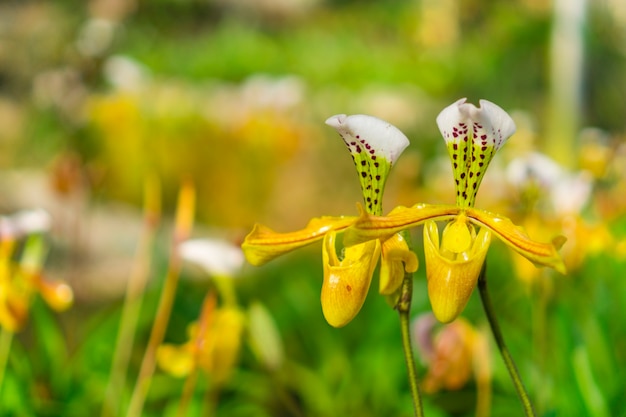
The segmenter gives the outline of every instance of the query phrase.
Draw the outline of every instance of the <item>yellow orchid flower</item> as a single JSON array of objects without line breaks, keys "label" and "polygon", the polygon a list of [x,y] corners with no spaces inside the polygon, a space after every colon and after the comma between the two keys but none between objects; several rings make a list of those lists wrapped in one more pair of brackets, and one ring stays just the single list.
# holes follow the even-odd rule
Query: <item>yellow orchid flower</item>
[{"label": "yellow orchid flower", "polygon": [[[480,109],[462,99],[442,111],[437,118],[438,127],[446,141],[452,164],[456,190],[457,206],[418,204],[412,207],[397,207],[386,216],[377,216],[364,212],[345,233],[344,242],[347,246],[360,245],[373,239],[385,239],[409,228],[424,224],[424,244],[429,296],[435,317],[443,323],[451,322],[462,312],[477,282],[493,234],[514,250],[537,265],[550,267],[565,274],[565,266],[557,251],[564,242],[564,238],[558,237],[551,243],[536,242],[510,220],[502,216],[474,208],[475,197],[485,172],[494,154],[515,131],[515,124],[508,114],[498,106],[482,99]],[[437,221],[448,221],[440,239]]]},{"label": "yellow orchid flower", "polygon": [[[33,210],[16,213],[10,216],[0,216],[0,327],[14,333],[22,329],[26,322],[35,296],[37,292],[47,304],[55,311],[63,311],[69,308],[73,301],[73,291],[64,281],[52,281],[45,279],[42,271],[47,249],[43,235],[50,227],[50,219],[48,214],[41,210]],[[16,253],[20,253],[19,259],[14,259]]]},{"label": "yellow orchid flower", "polygon": [[[295,232],[279,233],[263,225],[256,225],[241,245],[247,260],[254,265],[261,265],[281,255],[323,239],[323,255],[324,275],[321,298],[323,314],[329,324],[338,328],[347,324],[359,313],[366,297],[377,262],[381,257],[380,280],[380,294],[389,295],[398,290],[405,272],[414,272],[417,268],[417,258],[401,235],[391,234],[380,240],[376,239],[344,249],[342,256],[338,256],[336,246],[337,235],[352,225],[359,218],[355,216],[326,217],[313,218],[304,229]],[[375,117],[363,115],[335,115],[325,122],[337,130],[350,152],[358,173],[367,214],[382,214],[382,197],[387,177],[392,166],[409,143],[405,135],[392,125]]]},{"label": "yellow orchid flower", "polygon": [[163,344],[158,348],[156,358],[159,365],[164,371],[175,377],[185,377],[195,370],[202,370],[209,376],[215,384],[220,385],[226,381],[234,368],[239,354],[245,322],[245,316],[238,308],[230,306],[216,307],[216,295],[210,292],[205,300],[199,320],[191,324],[188,329],[189,340],[181,345]]}]

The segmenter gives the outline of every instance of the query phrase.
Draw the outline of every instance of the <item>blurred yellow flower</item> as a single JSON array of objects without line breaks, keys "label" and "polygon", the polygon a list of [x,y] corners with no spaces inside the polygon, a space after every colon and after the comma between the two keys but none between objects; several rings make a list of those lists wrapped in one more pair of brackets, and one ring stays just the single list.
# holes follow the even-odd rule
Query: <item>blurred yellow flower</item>
[{"label": "blurred yellow flower", "polygon": [[237,307],[216,307],[216,296],[208,295],[198,322],[191,324],[188,329],[189,340],[182,345],[162,344],[157,351],[157,364],[166,372],[176,377],[184,377],[197,370],[205,372],[214,384],[221,385],[227,380],[238,359],[245,322],[245,315]]},{"label": "blurred yellow flower", "polygon": [[[47,213],[39,210],[24,212],[20,212],[8,217],[0,217],[0,326],[11,332],[19,331],[23,327],[27,320],[34,296],[38,293],[49,306],[56,311],[62,311],[70,307],[73,301],[73,292],[67,284],[61,281],[48,281],[43,278],[42,267],[45,258],[46,246],[41,233],[46,231],[49,227],[50,220]],[[20,260],[13,260],[17,244],[21,237],[25,237],[21,250]]]}]

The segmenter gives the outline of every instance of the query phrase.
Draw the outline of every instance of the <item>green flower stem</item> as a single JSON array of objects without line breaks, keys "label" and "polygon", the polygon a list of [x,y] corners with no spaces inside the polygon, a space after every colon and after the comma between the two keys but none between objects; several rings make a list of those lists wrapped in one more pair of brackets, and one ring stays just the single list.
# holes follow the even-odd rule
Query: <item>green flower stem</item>
[{"label": "green flower stem", "polygon": [[170,252],[170,261],[164,283],[159,300],[155,317],[148,342],[132,394],[126,417],[141,417],[145,400],[149,390],[152,378],[156,365],[156,353],[159,346],[163,341],[172,309],[179,280],[182,261],[178,248],[181,243],[189,238],[193,224],[193,220],[195,208],[195,189],[192,183],[186,182],[181,189],[178,200],[172,245]]},{"label": "green flower stem", "polygon": [[183,417],[187,415],[188,407],[190,403],[194,393],[196,386],[198,375],[198,369],[199,368],[195,367],[188,376],[185,381],[181,398],[178,409],[177,410],[176,417]]},{"label": "green flower stem", "polygon": [[[402,340],[403,349],[407,367],[408,379],[414,407],[415,416],[420,417],[424,416],[418,379],[411,341],[410,322],[410,313],[413,289],[413,274],[405,272],[396,308],[399,314]],[[403,232],[405,240],[410,244],[410,237],[407,232]]]},{"label": "green flower stem", "polygon": [[153,176],[146,179],[144,203],[144,225],[135,256],[126,291],[114,353],[111,370],[105,393],[101,417],[110,417],[118,415],[120,399],[125,383],[126,375],[134,343],[134,339],[142,303],[144,290],[150,274],[151,251],[160,217],[160,186],[157,178]]},{"label": "green flower stem", "polygon": [[7,364],[12,342],[13,337],[13,333],[1,326],[0,331],[0,393],[2,387]]},{"label": "green flower stem", "polygon": [[142,415],[143,406],[150,386],[151,381],[156,365],[156,353],[158,346],[162,343],[170,316],[179,279],[180,260],[174,254],[173,264],[168,272],[158,305],[156,315],[146,350],[141,365],[137,381],[131,397],[130,403],[126,417],[138,417]]},{"label": "green flower stem", "polygon": [[493,335],[512,380],[522,404],[527,417],[535,417],[535,413],[528,394],[524,386],[514,361],[504,341],[488,292],[486,274],[486,264],[484,264],[478,280],[478,286],[480,295],[484,310],[486,315]]}]

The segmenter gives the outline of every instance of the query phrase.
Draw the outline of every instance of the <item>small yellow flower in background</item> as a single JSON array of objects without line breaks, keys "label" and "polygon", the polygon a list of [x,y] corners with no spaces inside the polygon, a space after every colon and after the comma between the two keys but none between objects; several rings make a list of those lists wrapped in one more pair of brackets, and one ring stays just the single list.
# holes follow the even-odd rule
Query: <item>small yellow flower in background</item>
[{"label": "small yellow flower in background", "polygon": [[[324,275],[321,297],[323,314],[329,324],[337,328],[348,324],[359,312],[367,295],[375,267],[381,257],[379,293],[386,295],[392,294],[398,290],[405,272],[414,272],[417,268],[417,257],[409,249],[407,243],[401,234],[391,234],[380,240],[376,239],[347,247],[338,255],[336,247],[337,234],[351,226],[358,217],[354,216],[328,217],[313,218],[304,229],[295,232],[279,233],[261,225],[255,226],[242,245],[246,257],[252,265],[261,265],[281,255],[323,239],[322,252]],[[392,125],[375,117],[364,115],[335,115],[325,122],[337,130],[349,150],[357,170],[364,200],[364,212],[375,215],[382,215],[382,199],[386,181],[392,166],[409,143],[405,135]]]},{"label": "small yellow flower in background", "polygon": [[271,315],[263,305],[253,301],[247,311],[238,304],[234,283],[241,272],[244,261],[244,255],[240,247],[226,240],[217,238],[200,238],[187,240],[179,245],[179,254],[186,263],[200,267],[204,276],[208,277],[216,291],[210,291],[205,298],[199,318],[188,326],[188,341],[182,345],[162,344],[157,351],[157,362],[164,371],[176,377],[187,377],[199,370],[209,376],[213,384],[219,387],[225,383],[236,366],[245,334],[247,333],[252,350],[263,365],[270,370],[276,370],[283,363],[283,348],[279,333]]},{"label": "small yellow flower in background", "polygon": [[[188,326],[188,341],[182,345],[162,344],[157,351],[157,362],[163,370],[177,377],[185,377],[198,370],[204,371],[215,385],[221,385],[227,380],[236,364],[241,346],[246,322],[246,316],[237,303],[232,281],[240,273],[244,260],[241,248],[225,240],[212,238],[186,240],[178,248],[181,259],[188,263],[199,267],[205,276],[209,276],[218,293],[210,291],[205,298],[199,319]],[[218,294],[221,302],[218,307]]]},{"label": "small yellow flower in background", "polygon": [[[408,228],[424,224],[424,243],[429,296],[435,317],[443,323],[451,322],[462,312],[477,282],[493,234],[514,250],[537,265],[550,267],[565,274],[565,266],[557,251],[564,242],[564,238],[558,237],[551,243],[542,243],[534,241],[519,227],[503,216],[473,208],[479,186],[495,153],[515,131],[515,124],[509,115],[498,106],[485,100],[480,101],[481,107],[477,108],[461,99],[444,109],[437,118],[437,124],[446,143],[453,169],[456,193],[456,206],[418,204],[412,207],[397,207],[386,216],[374,216],[365,212],[347,231],[343,242],[347,245],[359,245],[374,239],[386,239]],[[436,221],[448,221],[441,236]]]},{"label": "small yellow flower in background", "polygon": [[[11,332],[19,331],[23,327],[27,320],[34,296],[38,293],[51,308],[56,311],[63,311],[70,307],[73,301],[73,292],[67,284],[61,281],[49,281],[43,278],[42,268],[47,249],[42,233],[50,229],[50,218],[47,212],[40,210],[33,210],[15,213],[11,216],[0,216],[0,326]],[[17,251],[18,245],[22,246],[19,260],[15,260],[14,256]]]},{"label": "small yellow flower in background", "polygon": [[217,299],[215,293],[209,293],[206,298],[198,322],[191,324],[188,329],[189,340],[182,345],[162,344],[157,351],[157,362],[162,369],[176,377],[185,377],[195,370],[202,370],[209,376],[214,384],[221,385],[227,380],[236,363],[240,350],[242,334],[244,329],[245,317],[239,309],[234,307],[216,307]]}]

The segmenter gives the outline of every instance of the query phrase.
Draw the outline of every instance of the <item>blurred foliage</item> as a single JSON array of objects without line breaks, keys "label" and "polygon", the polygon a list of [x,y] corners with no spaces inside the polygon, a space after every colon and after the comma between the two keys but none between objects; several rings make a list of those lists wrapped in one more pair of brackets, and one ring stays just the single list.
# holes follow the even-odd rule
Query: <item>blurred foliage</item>
[{"label": "blurred foliage", "polygon": [[[507,167],[519,156],[546,149],[552,90],[551,61],[568,58],[552,51],[555,11],[551,3],[538,0],[397,1],[311,0],[167,0],[13,1],[0,3],[0,214],[41,206],[53,216],[44,276],[68,281],[74,289],[75,305],[64,313],[55,313],[36,295],[23,329],[12,336],[0,389],[0,414],[20,416],[82,416],[100,414],[111,369],[125,288],[141,229],[141,203],[146,176],[156,175],[162,184],[165,214],[149,256],[150,279],[144,295],[119,406],[127,407],[149,335],[169,258],[171,219],[181,181],[192,180],[198,192],[196,236],[218,236],[236,244],[256,221],[284,231],[303,226],[311,216],[353,214],[361,194],[347,152],[322,121],[336,113],[368,113],[387,120],[402,129],[413,142],[393,171],[384,206],[453,200],[452,185],[434,117],[446,105],[466,95],[473,103],[484,97],[512,111],[519,129],[496,159],[478,197],[478,206],[510,216],[547,239],[560,232],[570,239],[563,249],[571,271],[566,277],[521,266],[502,245],[494,244],[488,258],[491,291],[506,337],[540,416],[624,416],[626,329],[623,320],[626,290],[622,277],[626,257],[624,120],[626,88],[626,11],[619,0],[588,0],[583,25],[578,28],[583,40],[583,77],[575,87],[582,97],[578,112],[567,119],[579,134],[556,148],[574,161],[563,173],[588,172],[593,185],[589,197],[577,209],[564,213],[551,208],[551,199],[563,200],[537,177],[523,188],[507,182]],[[359,317],[343,330],[325,324],[318,301],[322,270],[317,246],[260,268],[244,267],[233,282],[240,309],[248,315],[262,304],[264,327],[273,320],[284,351],[279,365],[270,366],[258,346],[259,331],[244,330],[238,362],[217,393],[209,375],[200,374],[188,408],[190,416],[212,406],[216,416],[412,416],[396,313],[372,290]],[[216,290],[216,281],[185,266],[164,342],[184,346],[189,324],[198,320],[205,293]],[[459,390],[441,390],[424,396],[426,416],[473,416],[478,388],[471,377]],[[144,409],[145,416],[176,416],[185,382],[157,368]],[[492,416],[519,415],[522,410],[502,362],[492,345]],[[429,311],[424,270],[416,272],[414,316]],[[486,324],[476,293],[463,316],[479,332]],[[414,232],[415,249],[423,262],[420,231]],[[420,375],[427,375],[428,363],[420,361]]]}]

